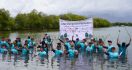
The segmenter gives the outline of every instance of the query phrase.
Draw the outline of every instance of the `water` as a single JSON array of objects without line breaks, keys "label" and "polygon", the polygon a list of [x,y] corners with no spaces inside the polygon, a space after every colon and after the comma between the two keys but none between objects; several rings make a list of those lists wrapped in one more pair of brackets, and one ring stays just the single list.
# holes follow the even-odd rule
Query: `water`
[{"label": "water", "polygon": [[[79,55],[78,59],[75,60],[76,62],[72,64],[71,63],[69,60],[65,60],[63,57],[62,60],[60,62],[54,61],[52,65],[51,60],[51,59],[53,55],[53,52],[51,52],[49,53],[50,57],[49,56],[49,60],[50,61],[46,60],[44,65],[43,65],[36,61],[36,59],[35,57],[33,61],[29,61],[29,63],[27,67],[25,67],[23,61],[20,61],[16,63],[18,65],[14,66],[13,63],[14,62],[1,61],[1,54],[0,57],[0,70],[132,70],[132,58],[131,60],[132,56],[131,52],[132,50],[132,43],[128,48],[127,50],[128,60],[127,62],[122,64],[123,63],[113,63],[115,64],[110,63],[106,60],[105,62],[101,57],[95,56],[91,56],[87,57],[82,55]],[[113,45],[117,48],[118,48],[116,44],[117,36],[118,36],[118,32],[119,30],[121,31],[120,38],[120,42],[125,42],[123,41],[127,42],[129,41],[129,37],[125,29],[126,28],[130,34],[131,36],[132,34],[132,27],[112,27],[108,28],[98,28],[94,29],[94,35],[97,37],[103,38],[106,42],[107,45],[107,40],[111,40],[113,41]],[[53,47],[56,48],[56,44],[58,41],[58,31],[54,31],[46,32],[40,31],[36,32],[32,31],[25,31],[21,32],[19,31],[17,32],[0,32],[0,36],[2,36],[9,37],[12,41],[15,40],[16,37],[21,37],[22,39],[22,43],[24,43],[24,40],[28,37],[26,36],[30,35],[35,38],[35,41],[39,43],[40,41],[41,40],[42,40],[44,33],[48,33],[50,35],[54,42],[53,43]]]}]

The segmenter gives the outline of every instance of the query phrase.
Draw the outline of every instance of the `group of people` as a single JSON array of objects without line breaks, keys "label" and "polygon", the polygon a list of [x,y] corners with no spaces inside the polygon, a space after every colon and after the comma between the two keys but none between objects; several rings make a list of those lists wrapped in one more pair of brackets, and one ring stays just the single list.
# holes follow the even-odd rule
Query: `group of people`
[{"label": "group of people", "polygon": [[[124,43],[120,44],[119,41],[119,37],[118,35],[117,41],[118,51],[116,51],[116,48],[112,45],[112,41],[110,40],[108,40],[108,46],[101,38],[97,39],[93,38],[95,37],[88,38],[87,36],[85,39],[81,40],[78,38],[74,39],[74,36],[72,36],[72,40],[68,40],[70,39],[66,37],[62,38],[60,38],[58,43],[57,44],[56,48],[54,48],[53,41],[48,34],[45,34],[42,40],[42,41],[37,44],[34,39],[29,36],[28,37],[22,45],[21,38],[15,38],[17,39],[13,42],[11,42],[11,39],[5,39],[3,36],[2,39],[0,41],[0,52],[2,55],[2,60],[5,61],[8,54],[8,61],[11,61],[12,59],[12,55],[14,58],[14,63],[18,61],[16,60],[24,60],[24,64],[25,62],[26,66],[30,58],[32,61],[34,58],[35,57],[43,64],[46,58],[48,60],[49,55],[49,51],[52,51],[54,54],[51,61],[53,62],[57,57],[57,59],[63,57],[67,58],[72,61],[73,60],[77,58],[81,54],[91,55],[91,56],[95,54],[99,54],[101,56],[107,55],[107,58],[111,61],[120,59],[124,61],[127,57],[126,52],[127,48],[130,44],[131,42],[131,38],[130,38],[129,43],[122,42]],[[64,49],[61,48],[64,47]]]},{"label": "group of people", "polygon": [[114,47],[111,40],[108,40],[108,46],[100,37],[98,40],[94,38],[88,39],[90,38],[86,38],[82,40],[78,40],[80,39],[78,38],[75,40],[73,40],[74,36],[73,35],[72,40],[70,40],[67,38],[63,39],[65,40],[59,40],[64,44],[65,48],[65,53],[68,54],[69,58],[73,59],[74,58],[78,56],[80,54],[78,53],[83,53],[83,54],[85,53],[87,55],[91,55],[89,56],[96,54],[97,54],[102,57],[104,57],[104,55],[107,55],[107,58],[105,58],[111,61],[115,61],[119,59],[119,60],[124,61],[127,59],[127,55],[126,54],[127,48],[130,44],[131,43],[131,39],[130,37],[129,43],[122,42],[124,43],[120,44],[119,41],[119,37],[117,38],[117,42],[118,50],[116,50],[116,47]]},{"label": "group of people", "polygon": [[33,38],[29,38],[31,37],[29,35],[27,40],[25,40],[24,44],[22,44],[21,39],[22,38],[16,38],[16,40],[12,42],[11,39],[3,37],[2,38],[0,42],[0,52],[2,55],[2,61],[5,61],[6,60],[6,56],[8,56],[8,60],[9,62],[13,59],[11,58],[14,57],[14,65],[16,61],[22,59],[24,60],[24,63],[28,63],[29,57],[29,53],[31,56],[31,61],[33,58],[33,52],[34,54],[36,44]]}]

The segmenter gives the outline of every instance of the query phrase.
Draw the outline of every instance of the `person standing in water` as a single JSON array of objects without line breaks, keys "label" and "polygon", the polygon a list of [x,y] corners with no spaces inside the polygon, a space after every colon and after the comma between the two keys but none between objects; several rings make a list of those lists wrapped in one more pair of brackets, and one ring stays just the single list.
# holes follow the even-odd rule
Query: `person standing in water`
[{"label": "person standing in water", "polygon": [[27,43],[27,40],[26,40],[23,48],[22,49],[22,54],[25,65],[26,67],[29,60],[29,51]]},{"label": "person standing in water", "polygon": [[64,52],[63,51],[62,49],[61,51],[61,43],[57,43],[57,49],[52,48],[52,50],[54,53],[54,55],[51,60],[52,66],[53,64],[53,63],[56,59],[58,63],[60,63],[61,57],[62,57]]},{"label": "person standing in water", "polygon": [[7,43],[8,44],[5,38],[6,37],[2,37],[2,40],[0,42],[0,47],[1,45],[0,50],[2,54],[2,60],[4,61],[6,59],[7,49],[7,45],[8,47]]},{"label": "person standing in water", "polygon": [[44,64],[44,60],[45,60],[47,54],[43,49],[41,46],[39,53],[38,54],[38,59],[40,60],[41,64]]},{"label": "person standing in water", "polygon": [[[127,57],[126,53],[127,49],[127,47],[130,45],[131,41],[131,37],[128,43],[124,42],[123,41],[121,45],[119,42],[119,36],[118,34],[117,43],[119,50],[118,52],[120,56],[120,59],[124,61],[124,59],[128,58]],[[120,31],[119,32],[120,34]]]}]

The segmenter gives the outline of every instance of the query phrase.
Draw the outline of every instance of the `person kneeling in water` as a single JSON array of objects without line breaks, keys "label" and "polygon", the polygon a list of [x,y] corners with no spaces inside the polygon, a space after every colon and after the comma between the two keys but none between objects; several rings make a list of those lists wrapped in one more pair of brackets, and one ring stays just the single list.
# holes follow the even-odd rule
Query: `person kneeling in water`
[{"label": "person kneeling in water", "polygon": [[119,56],[118,52],[116,52],[116,48],[114,47],[110,48],[113,50],[110,52],[104,51],[107,56],[108,54],[108,57],[109,61],[113,61],[111,62],[116,61],[117,61]]},{"label": "person kneeling in water", "polygon": [[74,63],[75,58],[79,57],[78,56],[78,51],[73,48],[75,47],[72,47],[68,50],[67,55],[68,53],[68,57],[71,61],[71,65],[75,64]]},{"label": "person kneeling in water", "polygon": [[61,60],[60,59],[63,54],[63,51],[61,49],[61,43],[57,43],[57,49],[56,50],[52,48],[52,50],[55,54],[52,58],[52,63],[54,60],[55,59],[57,58],[57,60]]}]

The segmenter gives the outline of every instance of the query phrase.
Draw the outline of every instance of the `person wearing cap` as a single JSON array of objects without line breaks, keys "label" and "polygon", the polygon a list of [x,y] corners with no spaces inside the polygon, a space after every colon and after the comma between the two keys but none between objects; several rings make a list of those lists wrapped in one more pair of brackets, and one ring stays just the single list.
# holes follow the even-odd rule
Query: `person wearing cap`
[{"label": "person wearing cap", "polygon": [[108,40],[108,47],[107,45],[108,49],[107,47],[107,52],[112,52],[112,46],[113,48],[112,41],[110,40]]},{"label": "person wearing cap", "polygon": [[98,42],[100,46],[101,44],[103,47],[105,43],[104,42],[102,39],[103,38],[99,38]]},{"label": "person wearing cap", "polygon": [[117,61],[119,56],[118,52],[117,52],[115,47],[112,47],[111,50],[113,51],[110,52],[104,51],[107,56],[108,54],[108,57],[109,61],[113,61],[111,62],[116,61]]}]

